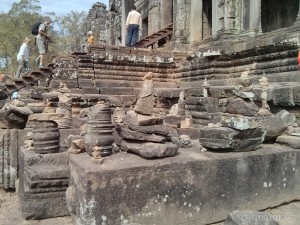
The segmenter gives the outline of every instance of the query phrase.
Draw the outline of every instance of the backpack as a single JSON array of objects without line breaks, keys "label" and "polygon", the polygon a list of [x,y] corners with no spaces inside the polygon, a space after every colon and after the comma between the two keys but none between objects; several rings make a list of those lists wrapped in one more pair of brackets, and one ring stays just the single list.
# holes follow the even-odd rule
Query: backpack
[{"label": "backpack", "polygon": [[36,36],[37,35],[39,34],[39,27],[41,24],[41,22],[39,22],[33,25],[31,33]]}]

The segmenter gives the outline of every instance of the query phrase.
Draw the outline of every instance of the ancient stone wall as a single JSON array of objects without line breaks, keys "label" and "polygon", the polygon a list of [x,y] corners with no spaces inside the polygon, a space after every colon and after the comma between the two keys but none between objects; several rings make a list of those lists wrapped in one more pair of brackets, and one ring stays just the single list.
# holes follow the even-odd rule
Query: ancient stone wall
[{"label": "ancient stone wall", "polygon": [[106,5],[102,3],[98,2],[94,4],[93,5],[91,9],[90,8],[87,18],[86,34],[88,31],[92,31],[95,38],[95,43],[107,43],[108,38],[107,23],[106,25],[107,18],[107,14]]},{"label": "ancient stone wall", "polygon": [[297,0],[287,0],[283,2],[277,0],[273,1],[267,0],[262,0],[261,6],[262,22],[262,28],[263,32],[267,32],[278,29],[288,27],[293,25],[296,19],[298,13],[299,7],[299,1]]},{"label": "ancient stone wall", "polygon": [[173,0],[163,1],[159,0],[151,1],[145,1],[137,0],[123,5],[123,1],[111,0],[110,5],[114,10],[118,18],[114,24],[115,33],[120,41],[125,40],[126,30],[124,30],[125,22],[129,11],[128,8],[130,4],[136,4],[138,12],[141,12],[143,21],[143,37],[147,36],[162,29],[169,24],[173,23],[174,30],[173,41],[178,44],[184,44],[198,42],[210,38],[227,38],[225,37],[237,38],[245,36],[257,36],[264,32],[292,26],[299,16],[299,0],[290,0],[282,5],[282,2],[265,0],[264,1],[256,0],[251,1],[247,0],[214,0],[210,1],[188,0]]}]

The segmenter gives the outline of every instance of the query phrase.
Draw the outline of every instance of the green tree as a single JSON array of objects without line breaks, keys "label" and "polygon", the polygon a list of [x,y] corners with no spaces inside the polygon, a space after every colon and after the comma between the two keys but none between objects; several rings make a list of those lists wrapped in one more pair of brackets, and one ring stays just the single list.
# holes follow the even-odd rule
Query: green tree
[{"label": "green tree", "polygon": [[[39,0],[19,0],[18,2],[14,2],[8,13],[0,13],[0,71],[11,76],[16,71],[17,63],[16,57],[20,47],[25,37],[28,37],[32,39],[30,59],[30,62],[34,62],[34,60],[38,54],[36,45],[34,43],[34,37],[31,33],[32,26],[38,22],[42,22],[43,15],[41,13],[41,9]],[[52,25],[48,31],[51,37],[52,42],[49,47],[49,54],[47,55],[45,64],[52,62],[53,56],[69,54],[70,48],[80,46],[81,43],[84,36],[85,26],[85,22],[87,15],[84,11],[80,12],[71,11],[69,14],[60,17],[56,17],[55,13],[51,12],[46,13],[47,16],[50,16],[53,21]],[[58,30],[53,29],[53,24],[57,24],[55,26]],[[30,63],[33,68],[34,67],[34,63]]]},{"label": "green tree", "polygon": [[84,25],[87,15],[84,11],[79,12],[73,11],[71,11],[71,12],[64,16],[60,17],[56,17],[56,21],[59,28],[57,35],[58,35],[57,48],[62,52],[66,54],[68,54],[70,49],[73,48],[79,48],[82,43],[81,43],[84,36],[84,32],[85,28]]},{"label": "green tree", "polygon": [[41,8],[38,0],[20,0],[19,2],[15,2],[12,6],[8,13],[0,13],[0,52],[1,66],[3,71],[7,74],[13,74],[16,68],[17,64],[16,60],[16,56],[21,45],[23,41],[26,36],[32,39],[34,38],[31,33],[31,28],[33,24],[40,20],[42,16],[40,15]]}]

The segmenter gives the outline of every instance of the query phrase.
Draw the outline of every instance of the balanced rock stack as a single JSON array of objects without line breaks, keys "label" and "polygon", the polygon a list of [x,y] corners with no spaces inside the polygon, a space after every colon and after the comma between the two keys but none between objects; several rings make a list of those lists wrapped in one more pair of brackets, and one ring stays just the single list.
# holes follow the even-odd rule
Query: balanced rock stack
[{"label": "balanced rock stack", "polygon": [[121,140],[118,144],[123,151],[130,152],[137,154],[145,158],[159,158],[168,157],[176,155],[178,150],[178,146],[170,142],[169,131],[169,127],[164,123],[163,118],[156,116],[152,116],[155,99],[153,93],[153,89],[152,76],[149,72],[144,78],[144,83],[134,110],[128,111],[123,124],[116,124],[116,129],[118,133],[121,138]]}]

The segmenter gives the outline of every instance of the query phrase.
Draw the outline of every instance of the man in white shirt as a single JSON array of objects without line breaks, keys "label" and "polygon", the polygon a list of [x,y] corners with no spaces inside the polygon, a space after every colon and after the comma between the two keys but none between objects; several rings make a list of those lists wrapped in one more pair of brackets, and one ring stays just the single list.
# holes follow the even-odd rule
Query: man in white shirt
[{"label": "man in white shirt", "polygon": [[22,72],[23,74],[29,71],[29,44],[31,41],[30,39],[26,37],[23,42],[23,43],[20,48],[17,56],[17,60],[19,65],[15,75],[18,79],[20,76]]},{"label": "man in white shirt", "polygon": [[136,47],[136,44],[139,31],[141,32],[142,30],[142,22],[141,15],[140,13],[136,11],[136,7],[134,5],[129,13],[126,21],[127,35],[126,46],[131,47]]}]

